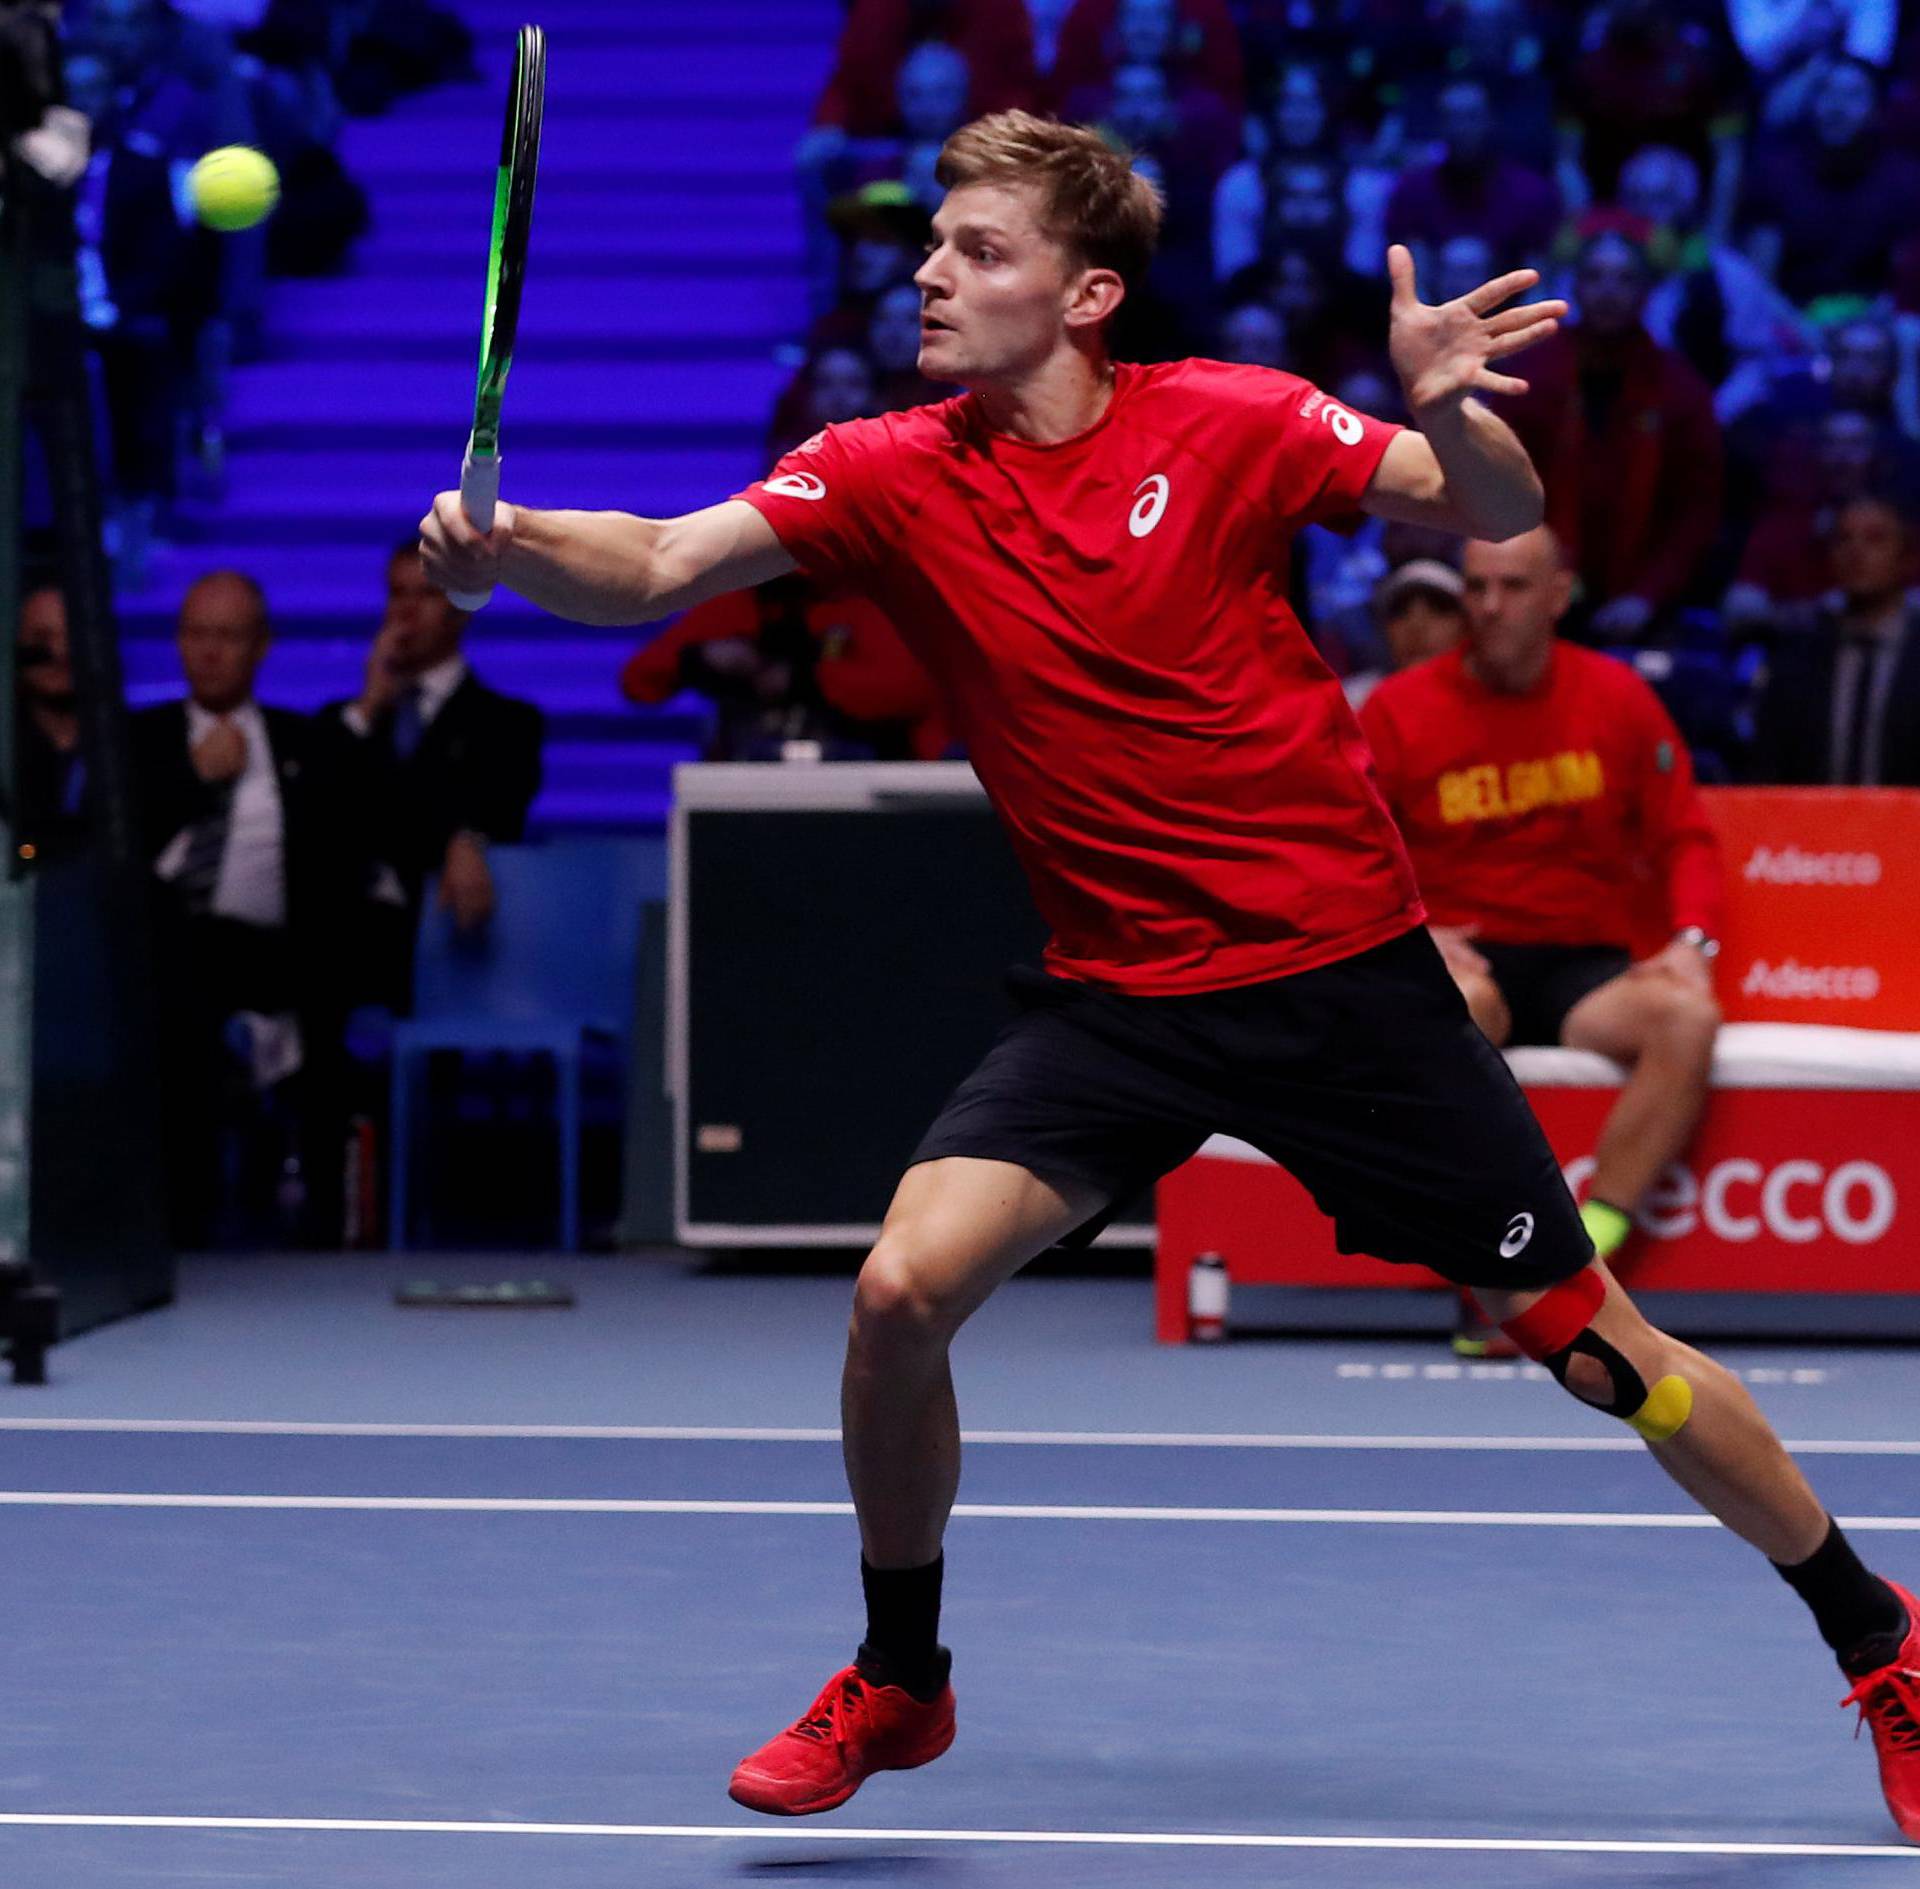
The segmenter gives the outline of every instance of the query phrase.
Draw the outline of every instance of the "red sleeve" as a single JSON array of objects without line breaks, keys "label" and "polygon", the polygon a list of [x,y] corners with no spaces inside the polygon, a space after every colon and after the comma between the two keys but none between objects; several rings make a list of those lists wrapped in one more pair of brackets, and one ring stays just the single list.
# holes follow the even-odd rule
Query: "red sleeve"
[{"label": "red sleeve", "polygon": [[1724,921],[1723,863],[1718,841],[1700,798],[1688,749],[1671,717],[1652,689],[1630,671],[1622,671],[1632,687],[1625,705],[1637,732],[1638,822],[1647,853],[1666,890],[1670,922],[1675,930],[1695,924],[1717,938]]},{"label": "red sleeve", "polygon": [[679,662],[683,650],[700,643],[738,637],[753,638],[760,632],[760,613],[756,592],[746,591],[725,594],[693,607],[631,655],[621,669],[620,690],[631,701],[648,706],[664,702],[680,691]]},{"label": "red sleeve", "polygon": [[1232,408],[1232,449],[1246,493],[1273,512],[1276,524],[1288,529],[1315,522],[1342,522],[1355,516],[1389,442],[1403,428],[1348,409],[1300,377],[1264,368],[1238,367],[1218,371],[1228,376],[1223,390]]},{"label": "red sleeve", "polygon": [[888,418],[833,425],[782,457],[767,476],[733,495],[759,509],[803,574],[826,590],[847,586],[873,570],[886,554],[891,518],[885,498],[891,473],[899,458]]}]

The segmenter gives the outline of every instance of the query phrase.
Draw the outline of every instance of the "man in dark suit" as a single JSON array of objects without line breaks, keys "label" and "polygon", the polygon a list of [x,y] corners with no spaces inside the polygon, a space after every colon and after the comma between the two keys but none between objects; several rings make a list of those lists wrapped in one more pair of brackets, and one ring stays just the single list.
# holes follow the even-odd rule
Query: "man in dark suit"
[{"label": "man in dark suit", "polygon": [[1829,549],[1835,588],[1818,602],[1783,615],[1758,699],[1751,778],[1764,784],[1920,786],[1920,594],[1910,589],[1916,577],[1915,520],[1892,498],[1868,495],[1848,502],[1836,514]]},{"label": "man in dark suit", "polygon": [[189,694],[131,717],[131,745],[145,849],[153,864],[164,1059],[175,1103],[168,1111],[170,1197],[175,1237],[183,1245],[204,1244],[213,1232],[220,1203],[220,1136],[231,1095],[250,1073],[255,1092],[277,1091],[292,1119],[280,1160],[298,1161],[300,1188],[279,1202],[305,1237],[324,1244],[337,1237],[344,1133],[340,1078],[345,1011],[338,965],[365,868],[360,834],[366,822],[347,744],[309,717],[256,702],[253,685],[270,640],[265,598],[253,578],[217,570],[194,583],[180,607],[178,643]]},{"label": "man in dark suit", "polygon": [[494,909],[494,888],[486,857],[488,843],[519,841],[540,783],[544,717],[536,705],[495,692],[474,675],[461,648],[468,617],[427,580],[415,539],[409,539],[388,558],[386,613],[371,650],[361,697],[326,711],[361,747],[378,811],[374,850],[379,862],[367,915],[369,944],[361,995],[404,1012],[410,1000],[413,943],[428,877],[439,875],[439,903],[463,932],[484,925]]}]

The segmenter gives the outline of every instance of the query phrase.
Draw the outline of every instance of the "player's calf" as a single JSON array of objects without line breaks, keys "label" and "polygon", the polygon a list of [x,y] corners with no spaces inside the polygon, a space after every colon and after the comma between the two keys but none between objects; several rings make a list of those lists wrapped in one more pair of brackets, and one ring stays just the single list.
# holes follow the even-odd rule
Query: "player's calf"
[{"label": "player's calf", "polygon": [[1594,1328],[1610,1291],[1606,1275],[1593,1265],[1546,1290],[1525,1307],[1500,1318],[1501,1327],[1525,1355],[1546,1366],[1561,1385],[1584,1402],[1629,1424],[1649,1442],[1666,1442],[1679,1433],[1692,1416],[1695,1398],[1693,1368],[1706,1362],[1640,1320],[1623,1346]]}]

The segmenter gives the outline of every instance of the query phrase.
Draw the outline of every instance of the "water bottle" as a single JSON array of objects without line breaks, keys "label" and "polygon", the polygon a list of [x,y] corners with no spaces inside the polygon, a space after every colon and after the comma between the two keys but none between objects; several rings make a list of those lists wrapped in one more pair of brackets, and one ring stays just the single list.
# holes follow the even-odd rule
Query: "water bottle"
[{"label": "water bottle", "polygon": [[1191,1343],[1217,1343],[1225,1340],[1229,1302],[1229,1275],[1222,1254],[1210,1251],[1197,1254],[1191,1265],[1188,1278],[1188,1338]]}]

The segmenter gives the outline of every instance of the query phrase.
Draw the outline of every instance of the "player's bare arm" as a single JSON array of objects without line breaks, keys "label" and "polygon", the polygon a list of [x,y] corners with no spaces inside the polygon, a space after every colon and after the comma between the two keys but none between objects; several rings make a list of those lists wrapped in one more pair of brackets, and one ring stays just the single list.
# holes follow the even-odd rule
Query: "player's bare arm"
[{"label": "player's bare arm", "polygon": [[482,534],[467,520],[457,492],[442,492],[421,524],[421,551],[432,582],[453,593],[476,592],[501,584],[558,616],[587,625],[618,626],[651,621],[727,592],[764,583],[795,570],[795,563],[761,513],[744,501],[732,500],[675,518],[657,521],[618,511],[539,510],[502,504],[491,530]]},{"label": "player's bare arm", "polygon": [[1395,245],[1387,253],[1391,281],[1390,352],[1416,429],[1397,435],[1384,454],[1363,502],[1367,512],[1405,522],[1432,525],[1473,537],[1501,541],[1534,528],[1543,518],[1544,500],[1540,480],[1517,436],[1476,395],[1526,393],[1527,383],[1492,366],[1552,334],[1567,309],[1559,300],[1504,306],[1540,280],[1531,268],[1509,272],[1450,302],[1432,307],[1418,300],[1413,259],[1405,246]]}]

